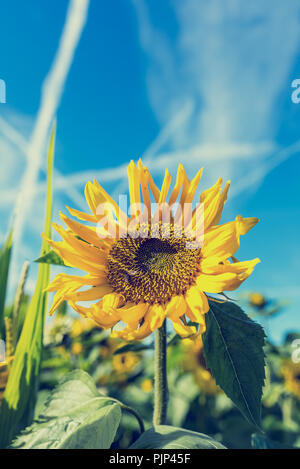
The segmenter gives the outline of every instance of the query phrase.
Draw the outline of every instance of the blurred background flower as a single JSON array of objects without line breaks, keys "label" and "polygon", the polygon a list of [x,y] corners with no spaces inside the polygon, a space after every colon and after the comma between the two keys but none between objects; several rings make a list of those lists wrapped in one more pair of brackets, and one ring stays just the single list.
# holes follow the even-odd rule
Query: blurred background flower
[{"label": "blurred background flower", "polygon": [[215,381],[210,372],[207,368],[203,352],[203,345],[202,338],[200,335],[196,340],[192,340],[186,339],[182,341],[182,365],[183,371],[191,371],[195,380],[195,381],[199,388],[201,390],[206,394],[210,394],[214,395],[222,390],[217,386]]},{"label": "blurred background flower", "polygon": [[286,389],[299,399],[300,399],[300,363],[294,363],[290,360],[288,361],[284,361],[281,371],[282,374],[284,379],[284,385]]}]

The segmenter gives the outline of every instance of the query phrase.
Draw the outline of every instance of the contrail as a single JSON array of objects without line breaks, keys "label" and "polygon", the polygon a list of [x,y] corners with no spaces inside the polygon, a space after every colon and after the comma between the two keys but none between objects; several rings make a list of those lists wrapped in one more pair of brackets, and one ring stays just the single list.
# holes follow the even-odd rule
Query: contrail
[{"label": "contrail", "polygon": [[[14,145],[21,151],[24,156],[27,156],[27,152],[28,142],[26,138],[17,130],[4,119],[0,115],[0,132]],[[54,168],[53,173],[54,181],[60,181],[63,186],[65,194],[81,209],[85,208],[84,198],[81,192],[74,186],[74,187],[65,180],[65,176],[58,171],[58,170]],[[35,192],[34,196],[38,196],[40,193],[45,191],[45,184],[41,184],[37,183],[35,187]],[[15,192],[13,189],[11,196],[9,195],[12,202],[14,201],[15,197]],[[47,171],[47,166],[46,164],[40,168],[46,173]],[[10,190],[5,192],[9,194]],[[54,183],[54,188],[56,187]],[[3,194],[0,192],[1,196]]]},{"label": "contrail", "polygon": [[27,154],[28,141],[25,139],[23,135],[19,132],[4,119],[0,115],[0,130],[3,135],[20,150],[23,152],[21,153]]},{"label": "contrail", "polygon": [[300,152],[300,139],[287,147],[280,150],[266,160],[264,164],[262,164],[256,169],[247,174],[248,175],[241,179],[237,185],[232,187],[231,194],[231,199],[237,196],[244,191],[250,187],[257,184],[263,180],[270,172],[293,155]]},{"label": "contrail", "polygon": [[157,154],[160,149],[168,140],[181,125],[182,127],[185,123],[191,116],[194,109],[194,103],[190,98],[186,103],[184,107],[178,112],[175,115],[162,129],[157,136],[145,151],[142,156],[143,162],[147,162],[151,161],[151,158]]},{"label": "contrail", "polygon": [[[170,119],[164,127],[160,131],[156,137],[148,147],[147,147],[142,156],[143,162],[145,164],[149,164],[158,152],[162,147],[174,133],[177,129],[185,123],[191,115],[194,108],[194,104],[192,100],[188,100],[185,105],[180,111],[176,113],[174,117]],[[117,196],[126,189],[127,185],[126,174],[127,176],[127,170],[123,178],[123,179],[115,189],[113,193],[113,197]]]},{"label": "contrail", "polygon": [[68,9],[66,21],[63,30],[58,49],[51,68],[43,84],[40,105],[35,124],[27,150],[28,163],[21,184],[20,192],[15,207],[14,234],[14,244],[13,267],[19,254],[19,248],[26,219],[33,200],[39,172],[41,165],[48,136],[50,127],[58,107],[66,79],[68,73],[83,29],[86,22],[89,3],[89,0],[71,0]]}]

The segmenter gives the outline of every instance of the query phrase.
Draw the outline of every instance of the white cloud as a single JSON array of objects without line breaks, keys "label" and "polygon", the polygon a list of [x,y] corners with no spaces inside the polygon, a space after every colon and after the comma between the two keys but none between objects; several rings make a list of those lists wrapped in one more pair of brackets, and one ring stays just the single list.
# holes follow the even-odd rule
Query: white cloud
[{"label": "white cloud", "polygon": [[[215,157],[218,153],[218,169],[222,176],[238,179],[253,169],[254,160],[256,165],[256,183],[260,184],[266,173],[266,151],[261,151],[262,146],[269,145],[269,154],[273,153],[276,147],[274,142],[277,123],[276,103],[281,91],[290,86],[288,78],[298,51],[300,34],[299,19],[300,7],[297,0],[290,0],[287,5],[278,0],[273,1],[247,2],[240,0],[185,0],[173,0],[168,11],[169,21],[174,23],[172,31],[162,27],[154,5],[143,0],[132,0],[137,12],[141,45],[148,57],[147,85],[150,103],[162,126],[188,102],[193,102],[193,111],[183,125],[170,136],[163,150],[156,155],[162,164],[161,156],[169,152],[174,163],[180,158],[195,169],[204,164],[209,172],[216,171]],[[253,153],[238,160],[236,156],[240,148],[250,148]]]}]

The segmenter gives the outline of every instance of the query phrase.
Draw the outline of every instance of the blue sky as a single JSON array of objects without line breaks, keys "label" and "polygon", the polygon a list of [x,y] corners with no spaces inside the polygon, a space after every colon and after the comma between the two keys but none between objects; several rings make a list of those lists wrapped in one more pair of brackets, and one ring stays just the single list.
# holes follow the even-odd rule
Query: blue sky
[{"label": "blue sky", "polygon": [[[299,128],[300,106],[291,101],[291,82],[300,76],[300,7],[297,0],[273,0],[271,9],[267,0],[249,2],[224,0],[170,0],[146,2],[142,0],[118,0],[114,2],[99,0],[73,0],[74,4],[88,7],[86,23],[82,25],[62,86],[62,95],[57,98],[58,129],[57,134],[54,220],[66,203],[77,208],[84,208],[83,188],[86,181],[94,177],[115,195],[126,190],[126,163],[142,155],[159,183],[166,165],[173,175],[179,162],[184,163],[190,176],[204,165],[203,188],[215,182],[219,176],[233,181],[223,220],[228,221],[239,212],[244,216],[257,216],[262,220],[241,242],[239,259],[261,258],[261,263],[240,291],[258,290],[272,297],[288,300],[289,304],[284,313],[270,322],[270,335],[278,341],[286,331],[299,328],[299,246],[298,237],[300,222],[299,166],[300,136]],[[5,80],[7,89],[6,104],[0,104],[0,152],[1,162],[0,185],[0,242],[4,237],[21,188],[28,163],[21,142],[31,142],[41,106],[41,91],[46,77],[51,71],[65,25],[67,12],[72,2],[61,0],[12,0],[1,4],[0,56],[0,79]],[[23,261],[37,258],[42,225],[45,155],[40,151],[41,158],[35,178],[31,172],[34,193],[25,196],[11,278],[12,289]],[[32,269],[31,286],[35,282]]]}]

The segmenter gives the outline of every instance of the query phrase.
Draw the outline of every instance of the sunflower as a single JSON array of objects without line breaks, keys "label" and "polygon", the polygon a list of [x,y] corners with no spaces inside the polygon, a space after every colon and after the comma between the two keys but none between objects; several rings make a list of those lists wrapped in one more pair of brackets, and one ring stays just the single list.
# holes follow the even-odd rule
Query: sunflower
[{"label": "sunflower", "polygon": [[149,378],[145,378],[141,383],[141,385],[140,385],[142,390],[147,393],[151,392],[153,389],[153,380]]},{"label": "sunflower", "polygon": [[267,303],[267,302],[266,298],[260,293],[258,292],[254,292],[249,295],[249,299],[250,305],[256,308],[261,309],[265,307]]},{"label": "sunflower", "polygon": [[112,362],[113,368],[116,372],[121,374],[124,373],[130,373],[135,369],[136,365],[140,362],[140,358],[136,353],[132,352],[125,352],[127,353],[118,354],[113,356],[113,358]]},{"label": "sunflower", "polygon": [[81,354],[83,350],[83,346],[82,343],[78,342],[74,342],[71,347],[71,350],[72,354],[77,356]]},{"label": "sunflower", "polygon": [[300,361],[299,363],[295,363],[290,360],[287,360],[283,362],[281,370],[282,377],[283,375],[285,388],[289,391],[295,396],[299,399],[300,399]]},{"label": "sunflower", "polygon": [[[205,332],[205,314],[209,310],[208,295],[236,289],[252,272],[259,259],[239,262],[234,256],[239,247],[241,235],[245,234],[258,222],[258,218],[244,218],[239,215],[234,221],[219,225],[230,182],[222,189],[222,179],[209,189],[202,192],[199,205],[190,209],[202,174],[202,169],[189,181],[183,166],[179,164],[175,185],[170,192],[171,176],[166,168],[161,190],[156,186],[147,167],[139,160],[137,165],[132,161],[128,167],[130,203],[130,216],[112,199],[96,181],[86,183],[85,194],[91,213],[86,213],[67,207],[72,217],[90,224],[87,225],[60,214],[67,228],[52,224],[63,240],[56,242],[46,238],[54,251],[63,259],[65,264],[86,271],[85,277],[60,273],[49,286],[48,291],[56,291],[50,313],[51,315],[66,300],[74,310],[86,318],[91,318],[102,328],[112,328],[119,322],[126,325],[122,330],[113,329],[112,336],[127,340],[143,339],[162,326],[166,318],[170,319],[176,332],[184,338]],[[189,321],[198,324],[190,326]]]},{"label": "sunflower", "polygon": [[72,325],[72,329],[70,335],[70,337],[75,339],[79,337],[84,333],[89,331],[93,329],[94,325],[94,322],[85,319],[79,318],[81,319],[75,319]]}]

